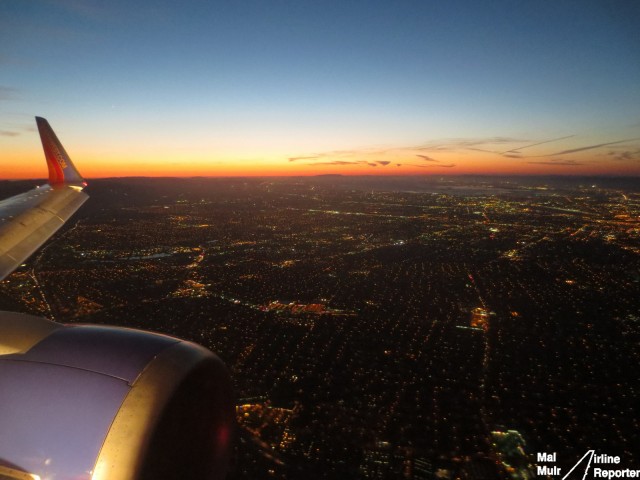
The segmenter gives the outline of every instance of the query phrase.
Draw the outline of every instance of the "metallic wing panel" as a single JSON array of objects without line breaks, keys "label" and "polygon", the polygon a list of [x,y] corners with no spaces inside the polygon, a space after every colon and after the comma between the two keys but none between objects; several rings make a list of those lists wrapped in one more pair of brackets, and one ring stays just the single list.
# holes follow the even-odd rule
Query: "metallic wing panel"
[{"label": "metallic wing panel", "polygon": [[0,250],[0,280],[3,279],[22,263],[55,233],[87,199],[88,195],[80,191],[77,187],[65,186],[54,188],[46,186],[28,192],[29,195],[20,195],[0,204]]},{"label": "metallic wing panel", "polygon": [[40,117],[35,117],[44,150],[49,172],[49,184],[0,202],[0,280],[5,278],[32,254],[66,222],[88,197],[82,190],[86,184],[46,120]]}]

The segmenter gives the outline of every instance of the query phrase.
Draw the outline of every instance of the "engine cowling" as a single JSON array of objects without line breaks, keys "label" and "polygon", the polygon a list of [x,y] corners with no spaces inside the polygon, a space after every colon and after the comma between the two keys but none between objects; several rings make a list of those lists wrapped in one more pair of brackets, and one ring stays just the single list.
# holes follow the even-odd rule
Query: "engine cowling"
[{"label": "engine cowling", "polygon": [[228,371],[220,359],[204,347],[172,337],[130,329],[92,325],[64,325],[28,315],[0,311],[0,480],[30,478],[113,480],[180,479],[188,478],[223,479],[228,471],[235,427],[232,387]]}]

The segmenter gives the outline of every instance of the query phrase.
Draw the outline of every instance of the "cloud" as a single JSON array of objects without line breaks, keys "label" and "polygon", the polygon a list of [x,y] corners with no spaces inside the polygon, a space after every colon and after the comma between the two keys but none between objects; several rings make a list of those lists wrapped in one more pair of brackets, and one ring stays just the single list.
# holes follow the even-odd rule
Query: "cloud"
[{"label": "cloud", "polygon": [[452,168],[456,166],[456,164],[448,164],[428,165],[422,165],[410,164],[410,166],[413,166],[423,168],[440,168],[438,167],[447,168]]},{"label": "cloud", "polygon": [[[577,166],[590,164],[575,160],[570,160],[562,156],[580,152],[603,148],[598,154],[610,161],[640,162],[640,150],[637,144],[621,145],[627,142],[640,140],[640,138],[632,138],[615,141],[603,141],[602,143],[583,146],[577,146],[550,154],[525,154],[523,150],[537,147],[546,149],[543,145],[563,141],[577,136],[572,134],[559,137],[535,140],[503,136],[497,136],[481,138],[460,138],[435,141],[430,145],[410,145],[391,147],[365,148],[316,152],[287,158],[289,162],[304,160],[308,166],[352,166],[359,165],[366,168],[393,165],[397,167],[436,168],[453,169],[461,162],[451,163],[457,159],[453,156],[444,159],[444,154],[435,154],[439,159],[423,152],[428,150],[457,153],[466,158],[464,167],[475,160],[474,155],[469,151],[487,152],[505,160],[522,161],[524,166],[525,159],[532,160],[528,164],[554,166]],[[411,162],[412,157],[417,164],[402,162]]]},{"label": "cloud", "polygon": [[7,100],[12,100],[16,98],[19,91],[18,89],[11,87],[5,86],[1,86],[0,84],[0,101]]},{"label": "cloud", "polygon": [[336,160],[334,161],[329,161],[317,162],[306,164],[310,166],[323,165],[355,165],[363,162],[349,161]]},{"label": "cloud", "polygon": [[437,162],[439,161],[435,159],[426,155],[418,154],[415,155],[420,158],[421,158],[425,161],[432,162]]},{"label": "cloud", "polygon": [[373,167],[377,167],[379,165],[385,166],[391,163],[390,161],[378,161],[356,160],[350,160],[352,161],[344,160],[333,160],[331,161],[325,161],[311,162],[306,164],[309,166],[314,166],[323,165],[334,166],[357,165],[365,165]]},{"label": "cloud", "polygon": [[482,140],[486,143],[509,143],[522,141],[522,139],[515,138],[511,137],[493,137]]},{"label": "cloud", "polygon": [[526,163],[531,164],[548,165],[557,166],[575,166],[584,165],[584,163],[570,160],[566,160],[568,161],[530,161]]},{"label": "cloud", "polygon": [[455,150],[459,147],[448,145],[435,145],[431,146],[426,146],[416,147],[415,150],[424,151],[439,151],[437,152]]},{"label": "cloud", "polygon": [[467,146],[487,145],[494,144],[502,144],[518,142],[524,141],[521,139],[509,137],[485,137],[487,138],[471,139],[457,139],[451,143],[452,145]]},{"label": "cloud", "polygon": [[550,143],[570,138],[574,137],[576,135],[568,135],[570,136],[566,136],[552,139],[539,142],[530,144],[510,150],[504,151],[506,152],[501,152],[503,155],[507,153],[514,153],[518,152],[523,149],[548,143]]},{"label": "cloud", "polygon": [[422,150],[435,149],[467,148],[485,145],[503,144],[514,143],[520,143],[528,140],[511,137],[495,136],[496,137],[474,138],[457,138],[439,141],[434,145],[424,145],[418,149]]},{"label": "cloud", "polygon": [[2,130],[0,130],[0,136],[13,137],[20,135],[20,133],[18,132]]},{"label": "cloud", "polygon": [[617,152],[615,151],[611,151],[606,155],[612,156],[614,160],[627,161],[636,160],[640,160],[640,149],[633,151],[626,150],[628,151]]},{"label": "cloud", "polygon": [[493,154],[500,153],[495,151],[474,147],[467,147],[466,150],[476,151],[490,153],[495,153]]},{"label": "cloud", "polygon": [[618,144],[632,141],[640,139],[640,138],[634,138],[612,142],[604,143],[583,147],[576,148],[554,153],[547,156],[557,156],[567,154],[574,153],[582,151],[594,149],[606,146]]}]

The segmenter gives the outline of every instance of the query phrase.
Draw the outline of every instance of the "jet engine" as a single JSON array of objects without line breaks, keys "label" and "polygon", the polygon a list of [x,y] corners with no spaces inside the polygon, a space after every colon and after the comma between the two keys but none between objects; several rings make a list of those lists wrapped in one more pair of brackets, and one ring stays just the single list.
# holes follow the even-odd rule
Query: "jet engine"
[{"label": "jet engine", "polygon": [[235,426],[232,387],[227,369],[218,357],[199,345],[168,336],[129,329],[94,325],[64,325],[25,314],[0,312],[0,480],[37,479],[73,480],[220,479],[225,477],[229,466]]}]

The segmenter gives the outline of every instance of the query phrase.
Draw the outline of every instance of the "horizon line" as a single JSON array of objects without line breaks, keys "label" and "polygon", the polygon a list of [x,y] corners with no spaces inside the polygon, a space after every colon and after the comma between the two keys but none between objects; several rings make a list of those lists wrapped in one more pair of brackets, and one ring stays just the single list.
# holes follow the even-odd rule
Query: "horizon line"
[{"label": "horizon line", "polygon": [[[285,178],[301,178],[336,177],[354,178],[363,177],[373,178],[424,177],[510,177],[526,178],[547,177],[576,178],[611,178],[640,179],[640,174],[628,174],[614,173],[608,174],[598,173],[590,174],[568,173],[550,173],[546,174],[536,173],[443,173],[436,174],[432,173],[396,174],[358,174],[329,173],[325,174],[300,174],[262,175],[258,174],[252,175],[134,175],[112,176],[85,177],[85,180],[128,179],[142,178],[149,179],[169,179],[182,178],[186,179],[205,178]],[[0,181],[47,181],[47,177],[30,177],[28,178],[0,178]]]}]

